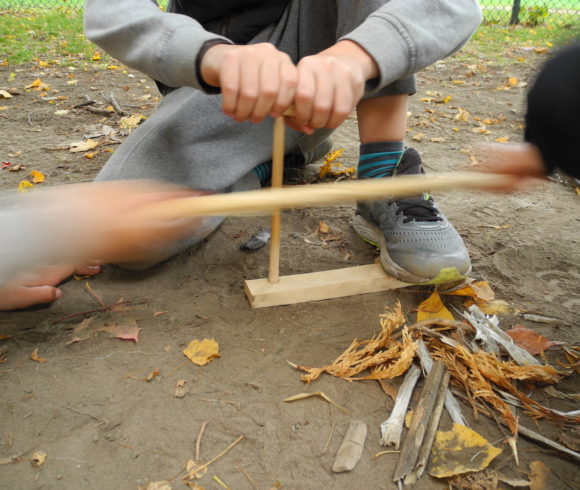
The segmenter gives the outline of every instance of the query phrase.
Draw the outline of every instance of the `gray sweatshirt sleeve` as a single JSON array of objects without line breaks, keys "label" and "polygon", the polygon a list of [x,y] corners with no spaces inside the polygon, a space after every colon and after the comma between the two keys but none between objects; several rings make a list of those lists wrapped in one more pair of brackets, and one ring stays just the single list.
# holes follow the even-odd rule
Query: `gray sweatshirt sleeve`
[{"label": "gray sweatshirt sleeve", "polygon": [[203,90],[196,72],[196,58],[199,51],[207,41],[220,40],[227,43],[231,41],[207,31],[195,20],[185,15],[163,12],[153,0],[86,0],[84,11],[84,28],[87,37],[112,56],[125,64],[144,73],[170,87],[190,86]]},{"label": "gray sweatshirt sleeve", "polygon": [[376,91],[399,79],[416,72],[453,53],[466,43],[477,28],[482,18],[481,11],[477,0],[391,0],[372,14],[358,27],[352,31],[343,35],[340,40],[350,40],[357,43],[367,51],[377,63],[380,73],[378,77],[367,90]]}]

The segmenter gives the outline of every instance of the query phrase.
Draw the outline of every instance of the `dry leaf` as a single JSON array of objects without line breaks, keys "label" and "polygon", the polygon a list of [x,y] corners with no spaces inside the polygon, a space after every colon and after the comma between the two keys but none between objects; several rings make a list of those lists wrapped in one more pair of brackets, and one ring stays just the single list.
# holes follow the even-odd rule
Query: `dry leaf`
[{"label": "dry leaf", "polygon": [[333,401],[326,395],[322,392],[314,392],[312,393],[304,393],[298,394],[288,398],[284,399],[284,402],[292,402],[305,399],[312,397],[319,397],[334,406],[341,411],[346,414],[350,413],[348,410],[342,407]]},{"label": "dry leaf", "polygon": [[5,340],[11,338],[11,335],[7,334],[0,334],[0,340]]},{"label": "dry leaf", "polygon": [[423,133],[416,133],[412,138],[413,141],[420,142],[424,140],[425,136]]},{"label": "dry leaf", "polygon": [[554,346],[558,346],[563,344],[563,342],[554,342],[547,339],[547,338],[533,330],[522,325],[516,325],[515,327],[505,332],[514,340],[514,342],[518,345],[533,355],[542,354],[547,349]]},{"label": "dry leaf", "polygon": [[509,303],[503,300],[481,301],[475,300],[480,310],[482,310],[486,315],[505,314],[510,312]]},{"label": "dry leaf", "polygon": [[487,281],[474,281],[465,286],[461,288],[446,292],[444,294],[456,295],[461,296],[467,296],[478,300],[485,301],[491,301],[495,299],[495,294],[491,287]]},{"label": "dry leaf", "polygon": [[4,90],[0,90],[0,99],[8,99],[13,97],[8,91]]},{"label": "dry leaf", "polygon": [[186,464],[186,470],[188,474],[185,478],[192,480],[202,478],[206,474],[208,470],[208,466],[203,464],[199,463],[192,459],[189,459]]},{"label": "dry leaf", "polygon": [[500,454],[502,450],[493,446],[479,434],[471,429],[462,425],[454,423],[451,431],[445,432],[437,431],[431,454],[431,463],[429,475],[439,478],[443,478],[465,473],[482,470],[488,466],[492,460]]},{"label": "dry leaf", "polygon": [[92,139],[88,139],[84,141],[79,141],[70,143],[70,151],[75,153],[78,152],[84,152],[92,149],[98,146],[100,144]]},{"label": "dry leaf", "polygon": [[96,152],[92,152],[86,153],[85,152],[84,157],[88,159],[92,159],[99,154],[99,151],[94,151]]},{"label": "dry leaf", "polygon": [[507,137],[499,137],[495,138],[495,141],[499,143],[508,143],[509,141],[509,137],[505,136]]},{"label": "dry leaf", "polygon": [[417,322],[434,318],[438,318],[454,320],[454,318],[450,311],[446,308],[441,299],[440,295],[435,291],[431,296],[421,303],[418,308],[417,317]]},{"label": "dry leaf", "polygon": [[186,380],[182,379],[181,379],[177,381],[175,389],[174,396],[177,398],[182,398],[186,396],[190,391],[190,388],[186,387]]},{"label": "dry leaf", "polygon": [[146,376],[145,381],[150,382],[156,377],[160,375],[160,371],[157,369],[156,369],[152,371]]},{"label": "dry leaf", "polygon": [[318,232],[322,234],[327,234],[330,230],[330,228],[328,224],[322,221],[319,223]]},{"label": "dry leaf", "polygon": [[518,78],[516,77],[509,77],[508,80],[508,84],[511,86],[516,86],[518,83]]},{"label": "dry leaf", "polygon": [[49,360],[48,359],[40,357],[38,354],[38,348],[36,348],[31,352],[30,359],[32,360],[41,363],[47,362]]},{"label": "dry leaf", "polygon": [[433,137],[428,140],[431,142],[439,143],[447,141],[446,140],[446,139],[442,137]]},{"label": "dry leaf", "polygon": [[36,467],[40,467],[45,463],[47,456],[47,454],[41,451],[40,451],[33,453],[31,457],[31,464]]},{"label": "dry leaf", "polygon": [[212,359],[220,357],[219,350],[219,346],[215,339],[208,339],[206,338],[201,341],[197,340],[192,340],[185,350],[184,348],[183,354],[195,364],[201,366],[208,364]]},{"label": "dry leaf", "polygon": [[408,410],[405,416],[404,423],[406,428],[409,429],[411,425],[414,414],[414,411],[412,410]]},{"label": "dry leaf", "polygon": [[140,486],[139,489],[142,490],[172,490],[172,487],[170,483],[166,481],[160,481],[156,482],[151,482],[145,487]]},{"label": "dry leaf", "polygon": [[136,343],[138,342],[138,337],[140,329],[142,328],[138,327],[135,320],[130,320],[124,325],[120,325],[116,324],[100,328],[99,331],[103,331],[111,333],[111,338],[114,338],[122,340],[127,340],[132,341]]},{"label": "dry leaf", "polygon": [[121,129],[133,129],[137,127],[142,121],[146,119],[145,115],[138,114],[127,116],[121,118],[118,123]]},{"label": "dry leaf", "polygon": [[530,463],[530,472],[529,476],[530,480],[530,490],[549,490],[548,482],[549,482],[551,474],[552,473],[550,469],[547,465],[540,461],[534,461]]},{"label": "dry leaf", "polygon": [[398,389],[394,384],[392,381],[385,379],[380,379],[376,381],[378,381],[384,393],[391,397],[393,401],[395,401],[397,397],[398,393]]},{"label": "dry leaf", "polygon": [[29,173],[32,178],[32,182],[35,184],[42,183],[45,181],[45,177],[43,173],[39,171],[33,170]]},{"label": "dry leaf", "polygon": [[55,115],[60,116],[67,115],[69,112],[69,110],[64,110],[64,109],[62,110],[58,110],[53,113]]},{"label": "dry leaf", "polygon": [[24,180],[19,183],[18,188],[17,187],[18,192],[27,192],[33,188],[35,186],[29,182]]},{"label": "dry leaf", "polygon": [[458,113],[454,116],[454,120],[456,120],[464,122],[468,122],[469,120],[469,116],[470,116],[469,112],[460,107],[458,107]]}]

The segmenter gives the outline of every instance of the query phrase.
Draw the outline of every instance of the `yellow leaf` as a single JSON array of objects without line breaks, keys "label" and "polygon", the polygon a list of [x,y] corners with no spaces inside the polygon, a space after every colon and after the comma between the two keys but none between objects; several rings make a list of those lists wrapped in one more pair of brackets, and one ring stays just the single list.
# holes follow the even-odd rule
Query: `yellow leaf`
[{"label": "yellow leaf", "polygon": [[509,141],[509,137],[497,137],[495,140],[496,142],[501,143],[508,143]]},{"label": "yellow leaf", "polygon": [[38,64],[39,67],[43,68],[48,66],[48,62],[44,61],[39,61]]},{"label": "yellow leaf", "polygon": [[72,80],[67,81],[67,85],[72,85],[70,86],[76,85],[78,84],[78,80],[76,79]]},{"label": "yellow leaf", "polygon": [[503,451],[493,446],[479,434],[471,429],[455,423],[452,430],[447,432],[437,431],[431,454],[431,464],[430,475],[439,478],[445,478],[464,473],[483,470]]},{"label": "yellow leaf", "polygon": [[516,86],[518,83],[518,78],[516,77],[509,77],[508,80],[508,84],[511,86]]},{"label": "yellow leaf", "polygon": [[24,87],[27,89],[38,88],[42,86],[43,84],[43,82],[39,78],[35,80],[30,84]]},{"label": "yellow leaf", "polygon": [[454,320],[454,318],[450,311],[444,306],[440,296],[436,291],[433,294],[419,305],[417,315],[417,322],[433,318],[449,319]]},{"label": "yellow leaf", "polygon": [[413,410],[409,410],[406,414],[405,416],[404,423],[406,428],[408,429],[410,428],[414,413],[414,411]]},{"label": "yellow leaf", "polygon": [[48,360],[48,359],[40,357],[38,354],[38,348],[35,348],[32,352],[30,356],[30,359],[37,362],[42,363],[47,362]]},{"label": "yellow leaf", "polygon": [[[136,115],[126,116],[121,118],[118,124],[121,129],[133,129],[137,127],[142,121],[146,119],[145,115],[139,114],[134,114]],[[110,110],[113,110],[112,106]]]},{"label": "yellow leaf", "polygon": [[454,120],[462,121],[464,122],[468,122],[469,120],[469,112],[465,110],[460,107],[458,107],[458,115],[457,113],[454,117]]},{"label": "yellow leaf", "polygon": [[30,173],[31,178],[32,176],[32,181],[34,184],[43,183],[45,179],[45,177],[43,173],[39,171],[33,170]]},{"label": "yellow leaf", "polygon": [[93,152],[87,153],[83,156],[88,159],[92,159],[97,155],[99,154],[99,151],[97,151]]},{"label": "yellow leaf", "polygon": [[465,81],[461,80],[452,80],[451,83],[457,85],[461,85],[466,83]]},{"label": "yellow leaf", "polygon": [[476,300],[478,307],[486,314],[490,315],[508,313],[510,312],[509,304],[503,300],[496,300],[479,302]]},{"label": "yellow leaf", "polygon": [[425,136],[423,133],[415,133],[417,134],[413,135],[412,140],[415,141],[420,142],[424,140]]},{"label": "yellow leaf", "polygon": [[0,111],[3,111],[8,109],[8,106],[0,106]]},{"label": "yellow leaf", "polygon": [[495,298],[495,294],[493,290],[487,281],[475,281],[461,288],[445,293],[451,295],[466,296],[485,301],[491,301]]},{"label": "yellow leaf", "polygon": [[95,52],[91,59],[93,61],[97,61],[101,60],[101,54],[99,52]]},{"label": "yellow leaf", "polygon": [[546,42],[546,46],[549,47],[553,47],[553,43],[551,42]]},{"label": "yellow leaf", "polygon": [[108,64],[107,69],[112,70],[118,70],[122,69],[122,68],[116,65],[109,65]]},{"label": "yellow leaf", "polygon": [[455,127],[454,127],[451,129],[455,132],[459,132],[460,131],[459,128]]},{"label": "yellow leaf", "polygon": [[28,192],[31,188],[35,187],[29,182],[24,180],[20,182],[18,186],[18,192]]},{"label": "yellow leaf", "polygon": [[446,139],[442,137],[433,137],[429,139],[430,142],[441,143],[446,141]]},{"label": "yellow leaf", "polygon": [[208,364],[211,360],[220,356],[218,343],[213,339],[204,339],[201,341],[197,340],[193,340],[183,352],[185,356],[189,358],[193,363],[202,366]]},{"label": "yellow leaf", "polygon": [[91,139],[87,139],[89,140],[74,142],[70,144],[70,151],[73,152],[84,152],[92,149],[98,146],[99,143]]},{"label": "yellow leaf", "polygon": [[546,47],[536,47],[534,50],[535,53],[542,54],[548,52],[548,48]]},{"label": "yellow leaf", "polygon": [[325,234],[329,233],[330,229],[329,225],[326,222],[322,221],[319,223],[318,232],[324,234]]}]

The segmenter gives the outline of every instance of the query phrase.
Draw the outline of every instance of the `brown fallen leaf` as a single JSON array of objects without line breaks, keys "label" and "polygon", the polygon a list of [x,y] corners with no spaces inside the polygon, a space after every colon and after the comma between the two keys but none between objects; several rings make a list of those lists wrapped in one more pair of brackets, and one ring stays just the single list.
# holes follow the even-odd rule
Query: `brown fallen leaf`
[{"label": "brown fallen leaf", "polygon": [[542,354],[543,352],[551,347],[563,345],[565,342],[551,341],[547,339],[547,338],[533,330],[523,326],[524,325],[517,325],[506,332],[514,341],[519,346],[523,348],[533,355]]},{"label": "brown fallen leaf", "polygon": [[391,397],[393,401],[395,401],[397,397],[398,393],[398,389],[392,381],[387,379],[380,379],[376,381],[378,381],[384,393]]},{"label": "brown fallen leaf", "polygon": [[31,360],[38,362],[43,363],[48,361],[48,359],[40,357],[38,354],[38,348],[35,348],[32,352],[30,356]]},{"label": "brown fallen leaf", "polygon": [[530,490],[550,490],[550,488],[556,488],[554,487],[550,487],[548,484],[552,473],[550,469],[547,465],[540,461],[534,461],[530,463],[530,471],[529,475],[530,481]]},{"label": "brown fallen leaf", "polygon": [[12,338],[11,337],[11,335],[7,334],[0,334],[0,340],[4,340]]},{"label": "brown fallen leaf", "polygon": [[99,331],[103,331],[111,333],[111,338],[114,338],[122,340],[127,340],[132,341],[136,343],[138,342],[138,336],[141,329],[137,324],[135,320],[130,320],[124,325],[113,324],[113,325],[100,328]]}]

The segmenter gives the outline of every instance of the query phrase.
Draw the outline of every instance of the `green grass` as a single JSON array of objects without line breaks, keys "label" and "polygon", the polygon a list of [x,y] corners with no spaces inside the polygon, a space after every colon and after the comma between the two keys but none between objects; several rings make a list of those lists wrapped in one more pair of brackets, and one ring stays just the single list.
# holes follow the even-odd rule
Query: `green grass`
[{"label": "green grass", "polygon": [[0,15],[0,62],[12,65],[36,61],[65,64],[77,62],[81,60],[90,61],[96,49],[84,36],[82,26],[82,13],[76,10],[59,8],[45,11],[36,9],[28,11],[13,12],[9,15]]},{"label": "green grass", "polygon": [[[52,10],[32,9],[0,15],[0,64],[16,65],[29,62],[57,63],[61,65],[85,63],[104,65],[113,61],[103,54],[102,60],[92,60],[96,47],[84,38],[82,27],[82,13],[78,10],[59,7]],[[557,16],[547,18],[545,24],[532,28],[524,26],[504,26],[484,24],[475,34],[467,47],[458,55],[468,57],[485,57],[493,59],[500,63],[509,63],[523,53],[519,48],[535,46],[552,48],[569,43],[580,31],[580,15],[571,17]],[[51,0],[55,3],[63,3],[59,0]],[[509,2],[512,0],[492,0]],[[5,0],[0,0],[0,7]],[[579,4],[580,0],[573,0]]]}]

